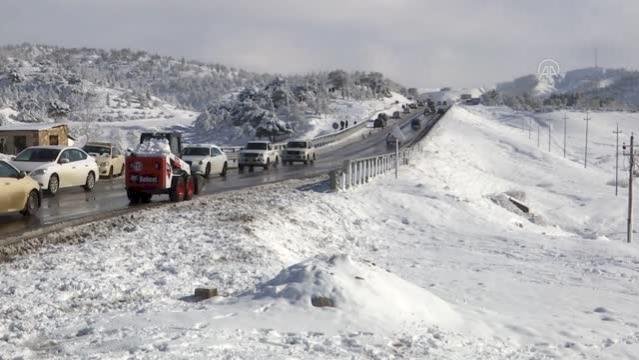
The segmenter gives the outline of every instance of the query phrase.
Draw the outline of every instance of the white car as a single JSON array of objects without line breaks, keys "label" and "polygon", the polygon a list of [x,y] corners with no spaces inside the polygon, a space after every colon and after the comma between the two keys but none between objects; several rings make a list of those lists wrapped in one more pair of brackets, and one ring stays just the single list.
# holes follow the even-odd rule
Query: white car
[{"label": "white car", "polygon": [[182,158],[186,163],[190,165],[192,174],[201,174],[208,178],[212,174],[219,174],[225,177],[228,169],[228,162],[226,154],[217,146],[208,144],[198,144],[196,145],[187,145],[182,152]]},{"label": "white car", "polygon": [[52,194],[56,194],[60,188],[64,188],[78,186],[82,186],[87,191],[92,191],[96,183],[99,172],[99,167],[95,160],[82,150],[76,147],[54,146],[34,146],[24,150],[12,159],[11,163],[19,170],[24,171],[40,184],[41,188]]}]

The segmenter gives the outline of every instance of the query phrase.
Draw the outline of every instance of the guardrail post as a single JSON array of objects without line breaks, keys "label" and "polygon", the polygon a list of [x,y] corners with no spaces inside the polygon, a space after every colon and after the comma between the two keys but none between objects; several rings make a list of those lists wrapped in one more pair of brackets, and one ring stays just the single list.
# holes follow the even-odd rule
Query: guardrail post
[{"label": "guardrail post", "polygon": [[370,172],[370,160],[368,159],[369,160],[365,160],[364,166],[365,166],[364,174],[365,183],[367,183],[369,182]]},{"label": "guardrail post", "polygon": [[351,160],[345,160],[343,164],[343,167],[345,174],[344,173],[345,180],[343,184],[344,189],[350,188],[352,185],[352,169]]},{"label": "guardrail post", "polygon": [[337,170],[333,170],[329,172],[330,186],[331,190],[333,191],[337,191],[339,187],[338,182]]}]

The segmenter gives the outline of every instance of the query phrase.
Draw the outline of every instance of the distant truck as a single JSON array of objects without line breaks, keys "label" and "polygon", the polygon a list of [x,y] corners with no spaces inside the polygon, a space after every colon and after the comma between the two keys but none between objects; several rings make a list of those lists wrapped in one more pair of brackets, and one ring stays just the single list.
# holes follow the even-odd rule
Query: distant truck
[{"label": "distant truck", "polygon": [[467,105],[479,105],[481,103],[481,99],[479,98],[472,98],[465,101],[466,106]]},{"label": "distant truck", "polygon": [[383,128],[387,126],[388,119],[388,115],[385,113],[380,113],[375,120],[374,123],[373,127],[376,128]]},{"label": "distant truck", "polygon": [[129,201],[133,204],[150,202],[153,195],[168,194],[171,201],[175,202],[193,199],[193,195],[199,192],[199,181],[191,176],[190,166],[180,158],[182,147],[181,137],[179,133],[165,132],[157,132],[155,133],[142,133],[140,139],[140,143],[135,150],[128,151],[125,160],[125,185]]},{"label": "distant truck", "polygon": [[411,120],[411,127],[413,130],[417,130],[421,128],[421,122],[419,117],[418,117]]}]

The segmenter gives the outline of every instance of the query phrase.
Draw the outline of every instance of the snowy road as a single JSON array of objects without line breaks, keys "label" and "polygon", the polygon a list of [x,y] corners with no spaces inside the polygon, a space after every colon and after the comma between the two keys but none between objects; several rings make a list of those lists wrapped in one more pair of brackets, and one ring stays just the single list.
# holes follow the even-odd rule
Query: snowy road
[{"label": "snowy road", "polygon": [[[15,236],[27,230],[31,230],[50,225],[116,210],[129,208],[129,202],[126,196],[122,179],[100,181],[92,193],[86,193],[81,189],[64,189],[55,197],[46,196],[41,210],[37,217],[25,218],[19,215],[0,216],[0,238]],[[284,166],[268,171],[257,170],[252,173],[239,174],[235,171],[230,173],[226,178],[213,178],[207,181],[203,193],[208,194],[251,187],[290,179],[310,177],[327,173],[341,166],[344,160],[351,158],[368,156],[388,152],[384,138],[390,129],[386,129],[382,131],[372,131],[368,137],[321,149],[320,158],[314,166],[304,166],[299,164],[290,166]],[[407,115],[400,120],[402,124],[409,123],[412,119],[421,115],[422,108]],[[418,133],[406,126],[405,131],[408,138],[414,138]],[[429,115],[423,123],[432,123],[439,119],[439,115]],[[168,202],[168,196],[154,197],[154,202]]]}]

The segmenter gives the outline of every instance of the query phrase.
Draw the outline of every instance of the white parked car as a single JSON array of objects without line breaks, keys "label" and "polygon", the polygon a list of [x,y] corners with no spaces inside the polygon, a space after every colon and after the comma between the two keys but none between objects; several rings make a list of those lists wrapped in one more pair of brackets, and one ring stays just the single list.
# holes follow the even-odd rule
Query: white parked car
[{"label": "white parked car", "polygon": [[238,170],[242,172],[245,166],[249,166],[249,170],[253,170],[254,166],[259,166],[266,170],[272,166],[277,167],[280,160],[280,153],[283,149],[283,145],[279,144],[273,144],[269,141],[250,141],[240,152],[238,163]]},{"label": "white parked car", "polygon": [[40,184],[43,190],[47,190],[50,194],[56,194],[60,188],[82,186],[87,191],[92,191],[96,183],[99,172],[99,167],[95,160],[82,150],[76,147],[54,146],[34,146],[24,150],[12,159],[11,163],[19,170],[24,171]]},{"label": "white parked car", "polygon": [[187,145],[182,152],[182,158],[186,163],[190,165],[192,174],[201,174],[208,178],[212,174],[219,174],[225,177],[228,169],[228,160],[226,155],[218,146],[207,144],[198,144],[196,145]]}]

